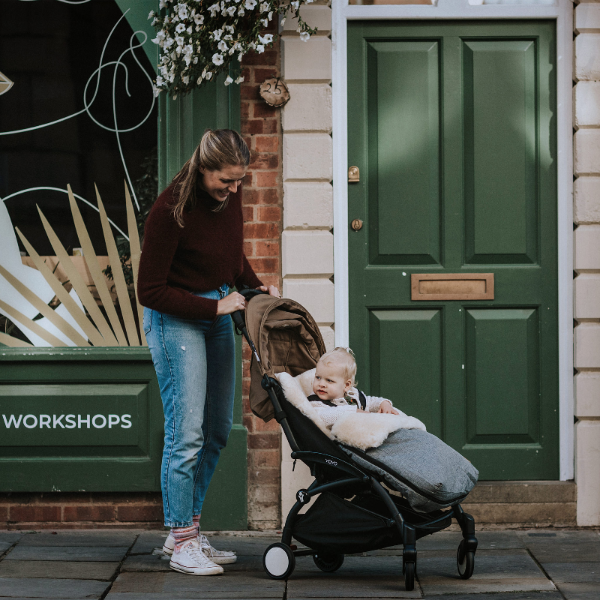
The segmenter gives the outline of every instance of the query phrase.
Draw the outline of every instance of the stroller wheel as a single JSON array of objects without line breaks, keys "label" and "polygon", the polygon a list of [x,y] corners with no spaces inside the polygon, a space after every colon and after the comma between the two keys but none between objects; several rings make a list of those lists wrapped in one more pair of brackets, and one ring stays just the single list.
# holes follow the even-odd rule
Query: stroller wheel
[{"label": "stroller wheel", "polygon": [[342,565],[344,561],[344,554],[326,554],[318,553],[312,556],[315,564],[321,571],[326,572],[334,572],[338,570]]},{"label": "stroller wheel", "polygon": [[468,579],[472,576],[474,569],[474,552],[465,550],[464,539],[460,544],[457,551],[457,565],[458,571],[460,578],[464,579]]},{"label": "stroller wheel", "polygon": [[407,562],[403,564],[404,577],[405,581],[405,587],[406,591],[414,591],[415,567],[415,562]]},{"label": "stroller wheel", "polygon": [[266,572],[272,579],[281,580],[287,579],[292,573],[295,567],[295,557],[290,547],[282,543],[274,543],[267,548],[263,556],[263,566]]}]

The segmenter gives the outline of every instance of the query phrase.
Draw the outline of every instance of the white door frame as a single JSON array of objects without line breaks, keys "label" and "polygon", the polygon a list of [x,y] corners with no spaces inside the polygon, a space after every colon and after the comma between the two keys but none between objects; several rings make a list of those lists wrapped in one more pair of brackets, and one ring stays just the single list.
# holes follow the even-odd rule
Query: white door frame
[{"label": "white door frame", "polygon": [[438,5],[348,5],[348,0],[332,0],[332,61],[333,143],[334,239],[335,303],[335,345],[347,346],[349,342],[348,207],[347,180],[348,162],[347,119],[347,20],[506,19],[553,19],[557,21],[557,161],[558,223],[559,377],[560,480],[572,479],[574,474],[573,342],[573,198],[572,70],[573,46],[573,5],[571,0],[555,0],[554,4],[538,4],[470,5],[467,0],[439,0]]}]

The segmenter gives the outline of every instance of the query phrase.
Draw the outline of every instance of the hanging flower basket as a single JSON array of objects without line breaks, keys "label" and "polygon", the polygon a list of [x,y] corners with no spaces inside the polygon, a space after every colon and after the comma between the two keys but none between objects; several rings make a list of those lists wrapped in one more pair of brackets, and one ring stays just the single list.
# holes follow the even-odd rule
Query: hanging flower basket
[{"label": "hanging flower basket", "polygon": [[[218,2],[211,0],[160,0],[158,13],[151,11],[149,17],[157,31],[157,36],[152,41],[160,46],[158,72],[154,88],[156,96],[163,90],[174,97],[186,94],[223,72],[228,72],[231,61],[241,61],[244,55],[251,51],[261,53],[274,42],[274,35],[262,33],[276,15],[289,16],[298,20],[297,30],[302,40],[306,41],[317,31],[308,26],[299,13],[300,6],[313,0],[222,0]],[[224,85],[243,82],[243,77],[238,76],[235,80],[228,74]]]}]

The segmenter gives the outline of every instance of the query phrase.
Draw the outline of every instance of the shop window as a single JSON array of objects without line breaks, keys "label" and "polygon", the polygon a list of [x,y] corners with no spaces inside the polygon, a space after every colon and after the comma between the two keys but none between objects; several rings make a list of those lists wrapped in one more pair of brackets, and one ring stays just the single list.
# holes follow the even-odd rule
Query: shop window
[{"label": "shop window", "polygon": [[[123,294],[119,294],[116,278],[105,278],[113,308],[106,306],[108,296],[100,294],[89,265],[90,256],[82,256],[81,232],[76,227],[66,188],[70,184],[77,207],[101,268],[106,270],[108,249],[98,209],[96,185],[110,223],[109,233],[114,238],[123,257],[127,255],[129,233],[126,208],[125,181],[130,192],[133,211],[140,222],[157,194],[157,106],[152,89],[153,68],[118,4],[112,0],[91,0],[80,2],[3,0],[0,33],[0,271],[0,344],[9,345],[53,346],[52,337],[69,346],[81,345],[81,337],[92,345],[104,345],[98,336],[95,344],[38,269],[17,229],[54,274],[95,329],[99,328],[82,295],[78,294],[46,231],[38,207],[62,244],[89,290],[114,335],[119,327],[127,334],[116,345],[133,345],[125,313],[132,315],[140,336],[130,262],[123,268],[131,310],[125,307]],[[71,336],[60,320],[47,318],[35,303],[42,301],[82,336]],[[29,291],[38,298],[33,303]]]}]

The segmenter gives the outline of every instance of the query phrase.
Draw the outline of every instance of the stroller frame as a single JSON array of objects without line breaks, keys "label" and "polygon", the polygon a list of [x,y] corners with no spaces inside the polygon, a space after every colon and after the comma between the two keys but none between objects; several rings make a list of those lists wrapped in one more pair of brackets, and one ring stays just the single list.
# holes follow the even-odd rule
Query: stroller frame
[{"label": "stroller frame", "polygon": [[[317,567],[326,572],[334,572],[343,564],[344,554],[325,553],[310,549],[298,549],[293,542],[294,527],[301,509],[319,494],[353,485],[368,490],[381,500],[389,512],[403,545],[402,564],[406,591],[413,591],[417,560],[416,538],[445,529],[453,517],[459,523],[463,538],[457,550],[457,565],[459,576],[463,579],[471,578],[474,568],[474,558],[478,543],[475,533],[475,522],[472,516],[464,512],[459,502],[434,518],[416,523],[408,522],[389,492],[376,477],[350,462],[326,453],[301,450],[288,421],[288,416],[279,399],[279,395],[285,397],[279,382],[265,374],[261,381],[262,388],[266,391],[273,406],[275,418],[281,427],[292,450],[291,456],[295,461],[300,460],[308,466],[315,481],[306,489],[299,489],[296,494],[296,502],[288,513],[282,533],[281,542],[270,545],[263,555],[263,565],[268,575],[274,579],[288,579],[295,567],[295,557],[312,556]],[[247,331],[243,315],[239,311],[231,314],[238,333],[243,334],[255,355],[258,356],[255,346]],[[342,478],[328,481],[318,473],[323,467],[330,473],[338,472]],[[248,299],[261,292],[254,290],[242,290],[242,294]],[[422,535],[417,536],[418,529]]]}]

